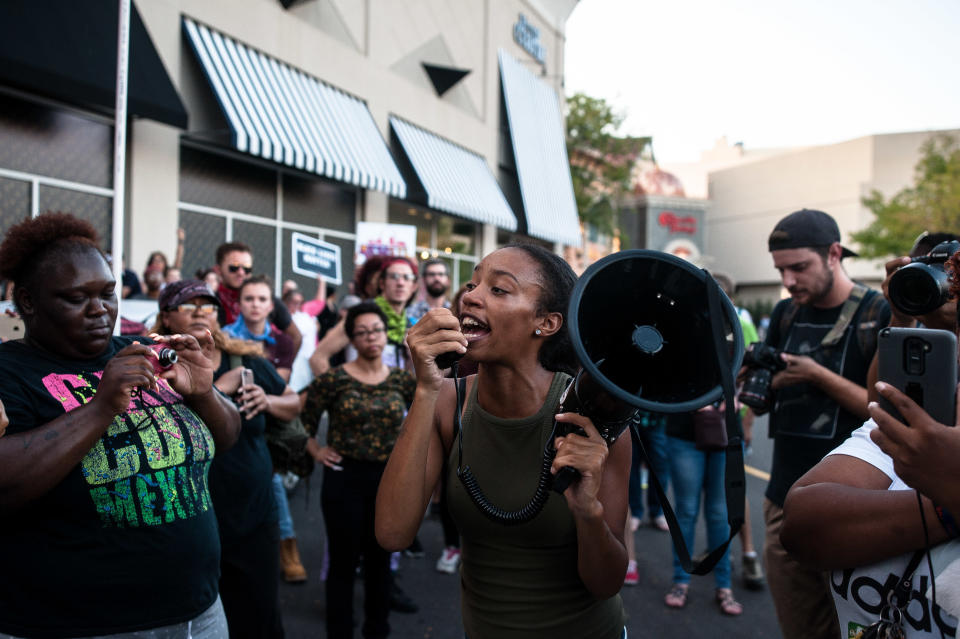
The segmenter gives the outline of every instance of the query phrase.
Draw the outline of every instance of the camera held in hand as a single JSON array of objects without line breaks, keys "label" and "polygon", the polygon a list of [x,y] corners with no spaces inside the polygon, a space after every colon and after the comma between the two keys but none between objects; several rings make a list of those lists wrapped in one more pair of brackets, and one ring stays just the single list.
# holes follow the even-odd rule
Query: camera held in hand
[{"label": "camera held in hand", "polygon": [[749,346],[744,355],[743,363],[748,369],[746,376],[739,398],[742,403],[752,408],[759,414],[769,411],[773,402],[773,393],[771,387],[772,376],[787,367],[781,356],[783,352],[760,342],[755,342]]},{"label": "camera held in hand", "polygon": [[911,316],[921,316],[933,312],[949,300],[949,277],[944,268],[945,263],[960,247],[960,241],[949,241],[936,245],[928,255],[913,258],[911,263],[900,268],[890,277],[888,295],[891,303],[900,311]]},{"label": "camera held in hand", "polygon": [[151,360],[154,367],[154,372],[158,375],[164,371],[170,369],[178,360],[178,355],[175,349],[171,348],[165,344],[153,344],[148,346],[157,353],[157,358]]}]

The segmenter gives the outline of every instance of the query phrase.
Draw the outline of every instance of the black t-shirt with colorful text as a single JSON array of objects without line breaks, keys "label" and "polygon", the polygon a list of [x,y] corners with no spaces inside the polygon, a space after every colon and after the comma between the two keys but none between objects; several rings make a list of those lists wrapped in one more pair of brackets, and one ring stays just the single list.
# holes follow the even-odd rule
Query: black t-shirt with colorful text
[{"label": "black t-shirt with colorful text", "polygon": [[[220,548],[208,484],[208,471],[215,452],[213,437],[201,420],[163,379],[158,391],[143,390],[131,399],[126,412],[117,416],[87,455],[50,491],[21,508],[1,513],[0,522],[0,632],[24,637],[72,637],[117,633],[167,625],[193,618],[212,605],[217,596]],[[57,358],[17,341],[0,344],[0,395],[11,421],[6,438],[30,431],[92,401],[107,362],[133,339],[115,336],[101,357],[82,361]],[[16,438],[27,448],[30,439]]]}]

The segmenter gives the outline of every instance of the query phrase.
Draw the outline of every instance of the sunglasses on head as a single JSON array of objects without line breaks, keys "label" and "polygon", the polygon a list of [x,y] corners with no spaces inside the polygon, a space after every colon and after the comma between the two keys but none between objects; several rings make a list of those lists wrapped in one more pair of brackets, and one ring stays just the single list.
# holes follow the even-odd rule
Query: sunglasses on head
[{"label": "sunglasses on head", "polygon": [[232,264],[227,266],[229,273],[236,273],[242,270],[243,271],[248,274],[252,272],[253,267],[252,265]]},{"label": "sunglasses on head", "polygon": [[199,305],[188,303],[182,303],[172,309],[180,312],[189,313],[193,313],[198,309],[205,314],[211,314],[217,311],[217,305],[210,303]]}]

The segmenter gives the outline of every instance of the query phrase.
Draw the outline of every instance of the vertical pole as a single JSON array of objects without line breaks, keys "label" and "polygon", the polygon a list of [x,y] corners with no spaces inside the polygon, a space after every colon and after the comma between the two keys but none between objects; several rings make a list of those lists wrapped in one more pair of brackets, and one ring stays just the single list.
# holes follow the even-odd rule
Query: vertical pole
[{"label": "vertical pole", "polygon": [[129,51],[129,36],[131,0],[118,0],[119,8],[117,58],[113,181],[114,193],[113,203],[111,252],[113,260],[113,272],[117,285],[118,309],[118,319],[114,327],[114,334],[119,336],[121,327],[119,307],[122,290],[122,265],[124,254],[124,220],[127,114],[127,102]]}]

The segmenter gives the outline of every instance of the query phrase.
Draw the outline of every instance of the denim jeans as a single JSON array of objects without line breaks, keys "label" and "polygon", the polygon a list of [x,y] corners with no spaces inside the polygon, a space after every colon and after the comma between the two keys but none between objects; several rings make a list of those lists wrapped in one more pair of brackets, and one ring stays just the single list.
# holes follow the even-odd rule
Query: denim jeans
[{"label": "denim jeans", "polygon": [[[661,419],[657,424],[638,428],[642,443],[652,466],[652,472],[656,474],[665,493],[668,489],[670,477],[670,468],[667,456],[667,439],[664,423]],[[633,451],[632,463],[629,478],[629,507],[632,516],[641,520],[644,516],[644,507],[642,494],[641,473],[640,469],[642,457],[637,443],[631,436],[631,443]],[[647,504],[650,520],[662,514],[662,509],[651,479],[647,489]],[[622,436],[628,436],[627,432]]]},{"label": "denim jeans", "polygon": [[[706,452],[696,449],[694,442],[672,437],[667,437],[671,473],[674,489],[675,512],[682,535],[690,554],[694,554],[694,542],[697,518],[703,493],[708,545],[712,549],[725,542],[729,535],[724,487],[725,451]],[[731,588],[731,566],[728,549],[713,570],[716,588]],[[690,583],[691,576],[681,566],[675,547],[673,553],[674,576],[672,582],[681,584]]]},{"label": "denim jeans", "polygon": [[[152,629],[112,634],[100,637],[90,637],[86,639],[228,639],[229,635],[226,619],[220,597],[205,611],[192,620],[175,624]],[[17,637],[0,633],[0,639],[18,639]]]},{"label": "denim jeans", "polygon": [[281,540],[295,537],[293,522],[289,507],[288,499],[285,488],[283,484],[282,477],[279,473],[274,472],[272,476],[272,485],[274,497],[277,505],[279,522],[278,520],[279,535]]}]

